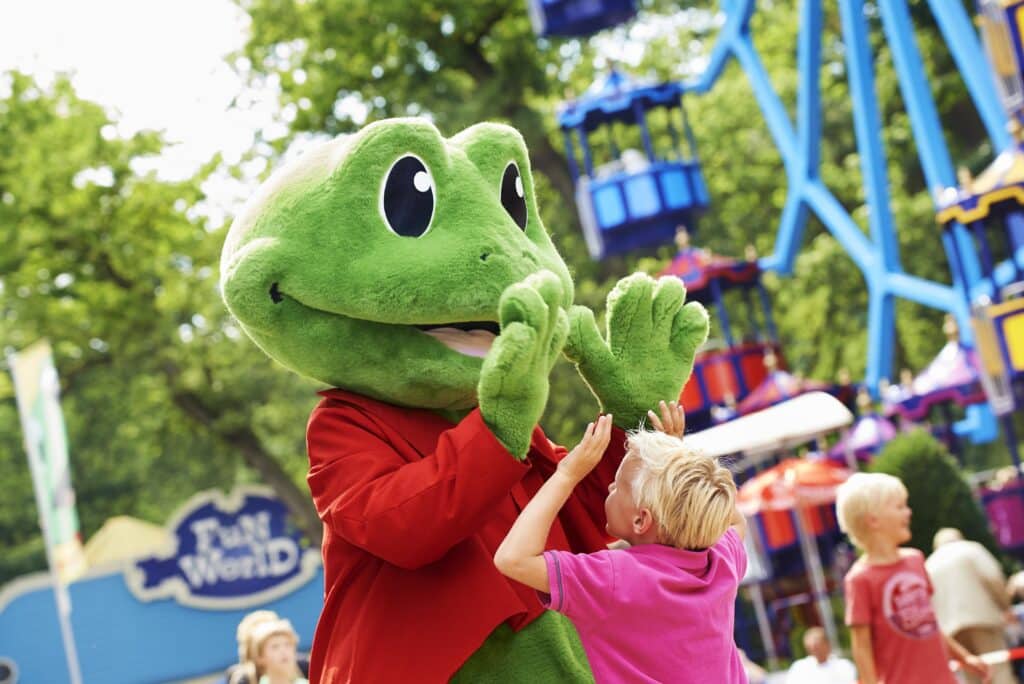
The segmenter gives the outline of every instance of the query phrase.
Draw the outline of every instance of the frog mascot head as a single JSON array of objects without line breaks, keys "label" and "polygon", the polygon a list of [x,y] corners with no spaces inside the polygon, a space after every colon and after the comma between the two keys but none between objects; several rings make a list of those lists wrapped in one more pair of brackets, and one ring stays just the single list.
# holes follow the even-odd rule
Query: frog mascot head
[{"label": "frog mascot head", "polygon": [[519,134],[505,127],[482,123],[447,141],[427,121],[411,119],[373,124],[357,135],[339,137],[279,172],[234,224],[223,252],[224,299],[250,336],[272,357],[303,375],[395,404],[440,409],[468,409],[474,405],[482,360],[499,331],[498,303],[508,287],[546,269],[557,277],[558,305],[568,309],[572,291],[570,276],[539,219],[526,149]]},{"label": "frog mascot head", "polygon": [[[381,121],[326,143],[277,171],[249,202],[230,229],[222,254],[221,283],[225,303],[251,338],[272,358],[299,373],[339,389],[316,410],[309,426],[310,486],[325,524],[325,567],[338,549],[403,566],[432,567],[430,582],[457,572],[477,573],[488,582],[498,582],[491,563],[461,561],[457,571],[437,569],[475,530],[446,528],[461,523],[459,506],[472,507],[465,500],[437,499],[451,511],[422,511],[408,545],[440,543],[413,559],[394,556],[369,540],[379,519],[366,512],[381,500],[359,497],[374,486],[419,505],[440,493],[433,478],[446,467],[452,479],[475,477],[474,487],[491,507],[525,481],[521,468],[536,468],[550,442],[538,439],[538,423],[548,399],[548,375],[559,354],[566,353],[617,426],[632,429],[659,400],[677,399],[708,328],[707,314],[699,304],[686,304],[682,281],[636,274],[623,279],[609,296],[606,330],[600,331],[591,310],[573,305],[572,279],[539,218],[527,150],[520,133],[504,125],[479,123],[446,140],[431,123],[418,118]],[[383,418],[367,428],[359,422],[367,415],[389,415],[391,424],[411,415],[429,434],[409,456],[401,439],[388,433]],[[320,636],[333,612],[330,590],[313,650],[335,648],[347,635]],[[416,601],[441,600],[446,584],[417,594]],[[363,671],[363,681],[402,679],[399,674]],[[357,648],[335,658],[349,669],[360,656]],[[477,459],[483,469],[470,477],[465,470]],[[331,468],[343,460],[349,464],[343,476]],[[344,442],[351,433],[374,444]],[[372,471],[372,480],[359,480],[360,469]],[[387,629],[401,629],[405,623],[397,617]],[[476,632],[466,643],[481,643]],[[322,672],[332,671],[328,655]]]}]

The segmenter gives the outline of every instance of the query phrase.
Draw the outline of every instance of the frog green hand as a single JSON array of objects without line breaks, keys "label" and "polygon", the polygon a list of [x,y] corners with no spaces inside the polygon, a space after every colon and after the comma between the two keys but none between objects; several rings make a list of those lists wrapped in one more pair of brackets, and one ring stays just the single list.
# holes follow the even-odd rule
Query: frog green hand
[{"label": "frog green hand", "polygon": [[648,410],[656,408],[659,401],[676,400],[692,370],[696,350],[707,338],[709,327],[708,314],[701,304],[693,302],[684,305],[686,290],[679,278],[662,278],[657,281],[644,273],[635,273],[619,281],[607,298],[607,333],[602,337],[591,309],[576,305],[569,311],[570,330],[565,349],[566,356],[577,365],[578,370],[599,401],[602,411],[614,413],[616,425],[625,429],[636,429]]},{"label": "frog green hand", "polygon": [[499,311],[501,331],[483,362],[478,389],[479,408],[484,420],[501,443],[519,460],[526,456],[533,430],[540,418],[547,403],[550,371],[564,345],[568,329],[568,317],[561,305],[564,295],[564,288],[559,278],[549,271],[541,271],[507,288],[500,298]]}]

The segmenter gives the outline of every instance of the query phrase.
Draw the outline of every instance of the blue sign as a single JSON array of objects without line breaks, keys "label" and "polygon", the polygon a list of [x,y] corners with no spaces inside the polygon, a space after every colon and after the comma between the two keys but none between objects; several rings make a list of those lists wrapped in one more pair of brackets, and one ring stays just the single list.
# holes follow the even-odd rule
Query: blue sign
[{"label": "blue sign", "polygon": [[237,490],[226,498],[216,491],[201,493],[184,505],[169,526],[170,548],[163,554],[135,561],[126,571],[127,586],[140,600],[147,601],[172,597],[180,604],[207,609],[234,609],[262,604],[288,593],[306,582],[316,573],[320,560],[319,550],[309,546],[289,520],[286,506],[267,490],[248,488]]}]

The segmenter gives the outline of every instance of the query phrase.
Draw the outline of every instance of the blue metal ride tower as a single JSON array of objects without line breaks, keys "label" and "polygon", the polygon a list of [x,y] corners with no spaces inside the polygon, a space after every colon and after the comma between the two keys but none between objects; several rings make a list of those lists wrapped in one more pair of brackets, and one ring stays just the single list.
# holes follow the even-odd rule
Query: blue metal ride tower
[{"label": "blue metal ride tower", "polygon": [[[868,328],[869,341],[865,383],[876,397],[881,380],[892,375],[895,335],[895,300],[902,297],[955,315],[964,345],[974,345],[970,317],[970,293],[984,286],[985,275],[969,230],[954,220],[940,235],[950,262],[952,285],[922,279],[906,272],[901,262],[892,211],[879,105],[875,89],[874,54],[863,0],[838,0],[856,135],[868,211],[869,235],[865,234],[824,183],[819,172],[822,124],[819,80],[822,54],[823,0],[800,0],[797,54],[799,82],[795,122],[791,119],[771,82],[753,42],[750,25],[757,0],[719,0],[725,20],[702,76],[682,85],[685,91],[705,92],[714,85],[730,58],[735,58],[747,76],[786,170],[788,189],[773,252],[759,261],[763,269],[791,275],[809,215],[813,212],[845,250],[864,275],[869,295]],[[956,186],[956,175],[917,44],[907,0],[876,0],[873,6],[877,12],[892,56],[928,188],[938,189]],[[971,20],[958,0],[926,0],[996,151],[1011,149],[1014,144],[990,68]],[[989,405],[969,406],[966,419],[958,424],[958,432],[980,441],[993,438],[995,421]]]},{"label": "blue metal ride tower", "polygon": [[[893,366],[895,298],[902,297],[956,315],[964,343],[972,343],[966,293],[982,278],[975,250],[960,249],[963,258],[951,263],[952,287],[906,274],[901,263],[891,207],[879,107],[874,84],[873,54],[862,0],[839,0],[857,144],[865,186],[871,237],[865,235],[820,178],[821,101],[819,83],[823,10],[821,0],[804,0],[800,7],[800,33],[797,47],[799,79],[796,123],[792,122],[773,87],[753,45],[750,26],[756,0],[722,0],[726,20],[705,72],[692,87],[700,92],[712,87],[730,57],[735,57],[745,71],[783,161],[789,186],[773,254],[761,260],[763,268],[791,274],[810,211],[816,215],[852,258],[865,277],[869,295],[869,349],[865,382],[874,391]],[[918,48],[906,0],[880,0],[876,4],[893,57],[928,187],[938,188],[953,185],[956,177]],[[978,39],[960,2],[928,1],[996,149],[1004,149],[1012,144],[995,86]],[[970,245],[970,235],[959,225],[942,237],[948,254],[956,244]]]}]

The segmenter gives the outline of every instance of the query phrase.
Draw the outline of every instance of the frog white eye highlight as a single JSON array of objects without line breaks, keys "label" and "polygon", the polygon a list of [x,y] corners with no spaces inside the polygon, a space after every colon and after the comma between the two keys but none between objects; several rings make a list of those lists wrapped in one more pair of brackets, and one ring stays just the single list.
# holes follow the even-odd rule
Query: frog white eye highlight
[{"label": "frog white eye highlight", "polygon": [[380,199],[380,213],[387,227],[397,235],[405,237],[419,237],[426,233],[430,226],[435,208],[435,191],[433,177],[424,162],[419,158],[410,154],[399,158],[389,167],[382,184]]},{"label": "frog white eye highlight", "polygon": [[520,228],[525,229],[528,216],[523,183],[518,167],[515,162],[510,162],[505,169],[502,178],[500,193],[500,198],[502,205],[515,222]]},{"label": "frog white eye highlight", "polygon": [[413,183],[416,190],[420,192],[426,192],[432,188],[432,180],[428,172],[424,170],[416,173],[413,179]]}]

